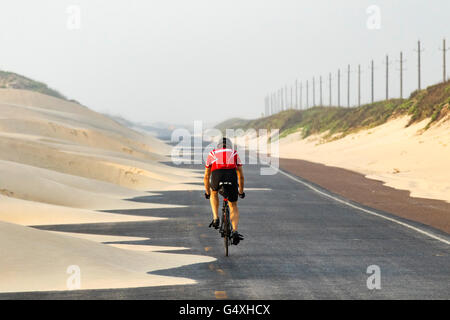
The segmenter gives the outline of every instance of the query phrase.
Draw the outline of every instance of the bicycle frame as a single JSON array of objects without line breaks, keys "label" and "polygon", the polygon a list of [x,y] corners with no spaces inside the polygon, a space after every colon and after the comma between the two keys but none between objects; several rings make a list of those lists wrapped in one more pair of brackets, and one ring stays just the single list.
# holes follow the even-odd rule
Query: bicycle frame
[{"label": "bicycle frame", "polygon": [[227,198],[224,198],[223,203],[222,213],[221,226],[220,228],[222,237],[224,238],[225,256],[228,256],[228,249],[231,242],[230,240],[231,236],[231,227],[230,212]]}]

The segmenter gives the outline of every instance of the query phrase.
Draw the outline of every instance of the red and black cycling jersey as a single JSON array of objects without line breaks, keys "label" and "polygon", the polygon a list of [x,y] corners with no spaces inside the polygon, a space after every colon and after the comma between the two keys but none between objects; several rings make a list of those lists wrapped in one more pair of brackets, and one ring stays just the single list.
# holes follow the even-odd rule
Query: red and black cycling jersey
[{"label": "red and black cycling jersey", "polygon": [[231,149],[227,148],[222,148],[215,150],[211,151],[208,156],[205,167],[207,168],[211,168],[211,172],[218,169],[235,169],[240,166],[242,166],[242,164],[238,154],[236,150]]}]

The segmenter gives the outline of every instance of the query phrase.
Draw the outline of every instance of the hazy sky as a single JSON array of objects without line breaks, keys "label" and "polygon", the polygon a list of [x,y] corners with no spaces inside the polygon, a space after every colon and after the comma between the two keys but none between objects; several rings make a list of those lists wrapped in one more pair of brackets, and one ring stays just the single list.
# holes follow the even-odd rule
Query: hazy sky
[{"label": "hazy sky", "polygon": [[[230,117],[256,118],[263,112],[265,95],[283,86],[292,84],[296,78],[303,81],[332,72],[334,79],[338,68],[344,69],[351,63],[352,103],[356,103],[356,64],[362,64],[362,101],[369,100],[369,62],[374,58],[376,69],[376,96],[379,100],[385,96],[384,65],[385,54],[391,55],[391,96],[399,96],[399,52],[403,49],[405,60],[405,90],[407,94],[417,86],[417,59],[415,49],[419,38],[423,43],[423,87],[442,80],[442,38],[446,37],[450,47],[450,0],[341,0],[273,0],[157,0],[74,0],[2,1],[0,8],[0,69],[16,72],[41,81],[95,110],[123,115],[132,120],[151,122],[160,121],[188,123],[194,120],[220,121]],[[370,16],[366,11],[371,4],[380,8],[380,29],[369,29],[366,24]],[[72,4],[80,8],[80,28],[77,29],[76,11],[68,9]],[[346,103],[346,73],[342,85],[342,101]],[[324,89],[324,100],[328,102],[328,85]],[[333,79],[333,92],[336,93],[336,84]]]}]

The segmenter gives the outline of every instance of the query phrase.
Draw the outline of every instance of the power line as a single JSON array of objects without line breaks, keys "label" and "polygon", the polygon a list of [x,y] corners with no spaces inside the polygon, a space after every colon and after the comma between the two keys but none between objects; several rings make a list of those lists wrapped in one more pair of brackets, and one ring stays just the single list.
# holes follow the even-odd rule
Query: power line
[{"label": "power line", "polygon": [[[316,77],[313,77],[306,81],[306,102],[303,101],[303,82],[295,78],[295,90],[294,83],[284,86],[272,93],[269,93],[264,99],[265,114],[271,114],[285,110],[292,109],[299,109],[301,110],[316,106]],[[425,50],[420,40],[417,40],[417,46],[414,50],[417,54],[417,89],[422,90],[422,55]],[[404,52],[400,51],[399,65],[399,69],[395,68],[399,71],[399,93],[400,99],[403,99],[404,93],[404,77],[405,65]],[[395,61],[391,61],[389,55],[385,55],[385,97],[387,101],[392,93],[390,90],[390,66]],[[442,82],[448,81],[446,62],[447,52],[450,48],[446,46],[446,38],[442,38],[442,48],[438,49],[442,51]],[[371,103],[375,103],[375,69],[373,58],[370,62],[370,79]],[[351,75],[351,64],[347,64],[347,108],[351,105],[352,80]],[[361,65],[358,63],[357,72],[357,100],[357,105],[361,107]],[[341,76],[341,68],[337,69],[337,106],[341,108]],[[323,90],[324,80],[322,76],[319,76],[319,105],[323,107],[324,101]],[[331,107],[333,102],[332,77],[332,73],[329,73],[328,81],[329,91],[329,104]],[[312,79],[312,105],[310,102],[310,95],[309,88]],[[290,86],[290,97],[288,91]]]}]

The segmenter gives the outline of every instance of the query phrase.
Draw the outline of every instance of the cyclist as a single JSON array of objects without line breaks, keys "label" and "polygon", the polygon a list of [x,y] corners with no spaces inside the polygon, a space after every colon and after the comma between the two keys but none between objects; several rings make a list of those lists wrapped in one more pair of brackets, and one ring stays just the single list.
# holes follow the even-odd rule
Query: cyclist
[{"label": "cyclist", "polygon": [[244,187],[244,176],[241,162],[237,151],[233,149],[230,139],[223,137],[218,144],[216,149],[210,152],[207,159],[205,167],[204,183],[205,189],[205,197],[210,200],[213,213],[213,220],[209,226],[219,229],[219,217],[218,213],[219,207],[218,191],[220,182],[231,182],[232,186],[229,191],[228,199],[230,210],[230,218],[233,231],[231,235],[232,243],[236,245],[244,239],[242,235],[238,233],[239,213],[237,203],[238,197],[245,198]]}]

